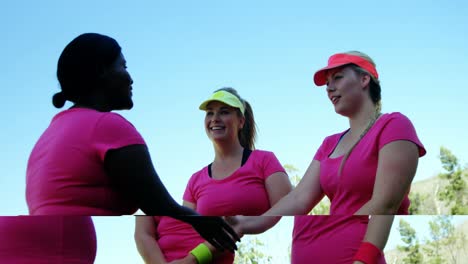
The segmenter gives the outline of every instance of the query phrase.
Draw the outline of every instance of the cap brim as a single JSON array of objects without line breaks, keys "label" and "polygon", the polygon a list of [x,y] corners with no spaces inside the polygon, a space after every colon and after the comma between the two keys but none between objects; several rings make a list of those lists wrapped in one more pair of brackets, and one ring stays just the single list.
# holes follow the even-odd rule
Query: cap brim
[{"label": "cap brim", "polygon": [[199,106],[200,111],[201,110],[207,110],[207,107],[209,103],[214,102],[214,101],[223,103],[231,107],[238,108],[240,108],[241,107],[237,105],[233,105],[233,104],[228,102],[224,100],[213,99],[209,99],[205,101]]},{"label": "cap brim", "polygon": [[346,62],[348,63],[344,63],[332,65],[325,67],[317,71],[314,75],[314,81],[315,85],[320,86],[322,86],[326,84],[327,82],[327,72],[331,69],[337,68],[351,63]]},{"label": "cap brim", "polygon": [[221,91],[216,92],[209,98],[201,103],[199,107],[200,110],[207,110],[208,104],[214,101],[220,102],[232,107],[237,108],[241,111],[242,114],[244,114],[245,108],[239,98],[234,95],[226,91],[221,90]]},{"label": "cap brim", "polygon": [[210,99],[208,100],[206,100],[200,104],[199,109],[202,110],[207,110],[207,106],[210,102],[215,101],[217,100]]}]

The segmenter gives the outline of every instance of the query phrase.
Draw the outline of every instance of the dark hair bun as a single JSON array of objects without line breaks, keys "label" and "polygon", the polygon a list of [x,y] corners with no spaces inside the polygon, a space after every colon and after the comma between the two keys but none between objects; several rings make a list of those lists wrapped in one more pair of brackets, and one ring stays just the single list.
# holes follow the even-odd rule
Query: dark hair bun
[{"label": "dark hair bun", "polygon": [[59,92],[55,94],[54,93],[52,100],[53,105],[57,108],[62,108],[65,104],[66,100],[65,96],[63,92]]}]

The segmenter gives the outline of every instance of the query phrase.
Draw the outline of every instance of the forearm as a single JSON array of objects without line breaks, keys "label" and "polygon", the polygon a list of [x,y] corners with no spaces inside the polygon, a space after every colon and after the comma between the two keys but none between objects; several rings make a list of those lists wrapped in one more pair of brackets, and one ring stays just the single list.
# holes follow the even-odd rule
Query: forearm
[{"label": "forearm", "polygon": [[[150,215],[159,215],[170,216],[177,219],[182,221],[186,221],[184,217],[187,216],[198,216],[199,214],[195,211],[187,207],[183,206],[176,202],[164,186],[157,177],[155,182],[152,188],[148,187],[143,190],[141,196],[142,196],[141,203],[141,209],[145,214]],[[153,202],[158,200],[158,203]]]},{"label": "forearm", "polygon": [[241,227],[239,231],[241,235],[248,234],[259,234],[264,232],[271,228],[278,223],[281,218],[281,216],[244,216],[246,217],[242,217],[242,223]]},{"label": "forearm", "polygon": [[142,257],[146,264],[164,264],[167,262],[166,261],[162,252],[154,237],[149,236],[147,235],[141,235],[136,238],[136,241],[137,249],[141,257]]},{"label": "forearm", "polygon": [[374,263],[380,263],[381,257],[382,259],[383,250],[387,242],[394,217],[393,215],[372,215],[368,223],[368,224],[365,236],[356,253],[353,258],[353,264]]},{"label": "forearm", "polygon": [[266,212],[262,216],[288,216],[303,215],[307,215],[310,210],[319,202],[323,195],[312,201],[309,201],[310,199],[304,197],[300,190],[296,188],[287,195],[281,199],[273,206]]},{"label": "forearm", "polygon": [[381,250],[383,250],[387,242],[390,233],[391,227],[393,223],[394,217],[393,215],[372,215],[369,221],[366,233],[363,241],[371,243],[377,247]]}]

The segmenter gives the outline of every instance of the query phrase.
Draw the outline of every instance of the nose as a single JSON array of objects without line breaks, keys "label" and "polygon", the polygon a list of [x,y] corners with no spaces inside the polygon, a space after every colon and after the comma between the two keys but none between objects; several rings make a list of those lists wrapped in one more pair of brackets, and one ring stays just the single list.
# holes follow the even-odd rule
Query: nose
[{"label": "nose", "polygon": [[330,83],[327,83],[326,90],[328,92],[330,92],[335,91],[335,87],[333,83],[332,82],[328,82]]},{"label": "nose", "polygon": [[211,117],[210,121],[212,122],[216,122],[220,120],[219,115],[219,113],[215,112],[214,112]]},{"label": "nose", "polygon": [[219,120],[219,115],[216,113],[214,113],[211,118],[212,121],[216,121]]},{"label": "nose", "polygon": [[131,85],[133,84],[133,80],[130,74],[128,72],[128,78],[130,82],[130,86]]}]

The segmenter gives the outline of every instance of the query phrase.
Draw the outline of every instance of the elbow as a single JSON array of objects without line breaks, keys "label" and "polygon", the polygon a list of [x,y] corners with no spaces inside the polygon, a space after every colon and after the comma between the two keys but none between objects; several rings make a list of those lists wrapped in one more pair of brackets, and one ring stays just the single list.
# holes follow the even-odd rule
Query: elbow
[{"label": "elbow", "polygon": [[137,249],[140,254],[143,253],[144,243],[145,237],[146,236],[136,232],[134,234],[134,238],[135,244]]},{"label": "elbow", "polygon": [[138,248],[141,244],[143,244],[146,239],[148,239],[148,237],[150,237],[147,233],[141,232],[139,232],[135,231],[134,234],[134,240]]},{"label": "elbow", "polygon": [[394,215],[398,213],[398,210],[400,206],[401,202],[389,199],[380,199],[378,200],[374,199],[370,201],[371,205],[371,210],[370,215]]}]

